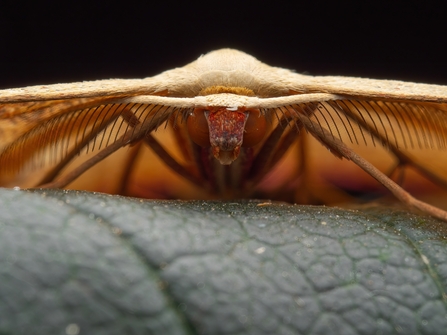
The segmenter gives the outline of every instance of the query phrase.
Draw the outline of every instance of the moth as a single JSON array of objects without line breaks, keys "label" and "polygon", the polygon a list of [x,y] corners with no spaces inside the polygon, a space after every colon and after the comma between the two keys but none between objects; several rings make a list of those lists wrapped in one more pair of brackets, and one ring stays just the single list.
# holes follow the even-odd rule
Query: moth
[{"label": "moth", "polygon": [[[128,185],[138,164],[144,161],[140,181],[155,171],[155,156],[169,169],[159,173],[160,181],[168,170],[172,170],[186,182],[176,181],[175,191],[198,189],[211,198],[231,199],[257,196],[261,190],[276,185],[276,193],[270,193],[274,197],[284,195],[306,183],[307,159],[300,150],[305,150],[306,138],[313,138],[333,155],[355,164],[380,183],[402,202],[447,222],[447,212],[413,197],[399,185],[403,170],[408,167],[433,183],[446,187],[445,150],[447,146],[447,87],[443,86],[361,78],[307,76],[285,69],[268,66],[249,55],[233,49],[221,49],[204,55],[186,66],[169,70],[152,77],[141,79],[116,79],[0,90],[0,183],[4,186],[63,188],[104,160],[109,162],[98,171],[95,178],[113,174],[119,180],[113,193],[129,194]],[[393,167],[387,175],[354,151],[365,146],[385,149],[394,159]],[[153,154],[146,160],[142,155],[148,147]],[[125,150],[118,162],[109,158]],[[427,154],[431,151],[436,152],[435,159],[429,160]],[[279,167],[286,159],[291,163],[285,167]],[[318,164],[325,166],[325,159]]]}]

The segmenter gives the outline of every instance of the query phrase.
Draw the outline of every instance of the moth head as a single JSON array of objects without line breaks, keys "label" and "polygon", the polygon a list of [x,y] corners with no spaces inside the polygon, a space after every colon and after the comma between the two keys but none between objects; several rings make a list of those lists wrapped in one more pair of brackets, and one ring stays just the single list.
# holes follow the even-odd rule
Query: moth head
[{"label": "moth head", "polygon": [[202,108],[195,108],[188,117],[187,122],[187,128],[193,142],[205,148],[211,147],[214,157],[219,160],[221,164],[228,165],[238,158],[241,147],[253,147],[263,140],[267,132],[267,123],[265,117],[259,109],[248,109],[244,107],[233,108],[231,107],[206,107]]}]

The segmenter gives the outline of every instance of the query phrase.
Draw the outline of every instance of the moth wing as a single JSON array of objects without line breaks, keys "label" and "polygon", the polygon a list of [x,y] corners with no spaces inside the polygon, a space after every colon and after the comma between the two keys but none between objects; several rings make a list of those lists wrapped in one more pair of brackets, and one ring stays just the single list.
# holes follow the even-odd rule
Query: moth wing
[{"label": "moth wing", "polygon": [[89,81],[69,83],[33,86],[0,90],[0,104],[5,104],[23,102],[31,102],[35,103],[39,102],[57,100],[64,100],[78,98],[91,98],[114,97],[118,97],[147,94],[152,94],[164,91],[163,76],[158,76],[139,79],[114,79]]}]

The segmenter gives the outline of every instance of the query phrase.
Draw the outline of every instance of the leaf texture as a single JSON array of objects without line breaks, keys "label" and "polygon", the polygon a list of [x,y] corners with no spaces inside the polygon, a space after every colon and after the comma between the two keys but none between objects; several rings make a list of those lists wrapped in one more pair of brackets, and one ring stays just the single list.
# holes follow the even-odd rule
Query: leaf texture
[{"label": "leaf texture", "polygon": [[107,334],[297,334],[375,334],[379,333],[444,334],[447,327],[447,252],[445,223],[393,209],[369,208],[362,212],[321,207],[299,206],[260,202],[150,201],[98,194],[60,190],[28,192],[1,189],[0,194],[0,254],[1,334],[54,334],[67,332],[67,327],[74,327],[82,333]]}]

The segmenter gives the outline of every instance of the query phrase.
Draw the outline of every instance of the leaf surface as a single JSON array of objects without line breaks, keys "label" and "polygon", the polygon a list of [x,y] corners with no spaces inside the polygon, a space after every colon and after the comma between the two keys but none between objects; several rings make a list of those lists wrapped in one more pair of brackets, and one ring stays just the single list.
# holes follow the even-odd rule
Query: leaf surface
[{"label": "leaf surface", "polygon": [[440,221],[395,210],[373,209],[362,211],[261,202],[153,201],[74,191],[39,191],[29,192],[0,189],[0,334],[330,334],[445,334],[447,327],[447,230]]}]

